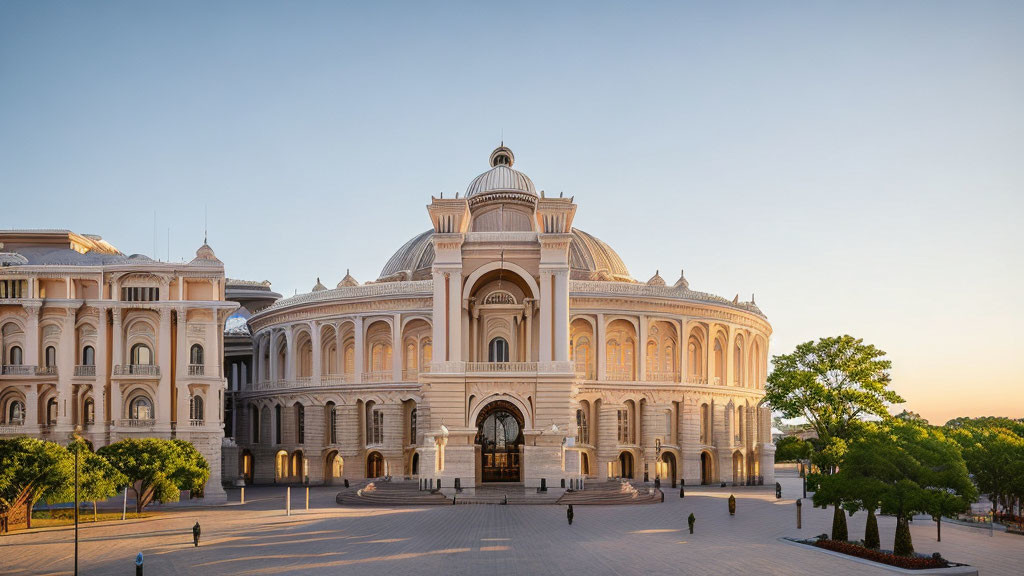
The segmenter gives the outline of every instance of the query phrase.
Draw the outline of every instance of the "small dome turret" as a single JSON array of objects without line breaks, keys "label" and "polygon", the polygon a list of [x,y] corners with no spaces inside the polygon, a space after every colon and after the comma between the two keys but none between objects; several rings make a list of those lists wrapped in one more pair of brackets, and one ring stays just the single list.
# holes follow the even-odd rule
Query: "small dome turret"
[{"label": "small dome turret", "polygon": [[346,274],[344,278],[337,284],[337,288],[352,287],[359,286],[359,282],[352,276],[351,277],[350,271],[346,268]]},{"label": "small dome turret", "polygon": [[470,182],[465,194],[467,198],[494,192],[506,192],[527,194],[536,198],[537,194],[533,181],[525,174],[512,168],[515,161],[514,153],[502,144],[492,152],[489,158],[491,169],[479,175]]}]

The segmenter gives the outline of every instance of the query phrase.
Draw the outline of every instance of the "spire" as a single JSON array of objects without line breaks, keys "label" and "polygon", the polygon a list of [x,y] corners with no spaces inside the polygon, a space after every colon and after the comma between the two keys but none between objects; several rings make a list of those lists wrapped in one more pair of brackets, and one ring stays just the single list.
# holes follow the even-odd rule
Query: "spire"
[{"label": "spire", "polygon": [[674,285],[674,288],[680,288],[685,290],[689,290],[689,284],[685,276],[684,270],[681,269],[679,278]]},{"label": "spire", "polygon": [[326,288],[321,282],[320,278],[318,277],[317,276],[317,281],[315,286],[312,289],[313,292],[316,292],[326,290]]},{"label": "spire", "polygon": [[338,283],[337,288],[352,287],[358,286],[359,282],[355,278],[351,276],[349,269],[346,269],[346,274],[344,278]]},{"label": "spire", "polygon": [[656,274],[647,281],[647,285],[652,286],[664,286],[667,284],[664,280],[660,275],[660,271],[656,270]]}]

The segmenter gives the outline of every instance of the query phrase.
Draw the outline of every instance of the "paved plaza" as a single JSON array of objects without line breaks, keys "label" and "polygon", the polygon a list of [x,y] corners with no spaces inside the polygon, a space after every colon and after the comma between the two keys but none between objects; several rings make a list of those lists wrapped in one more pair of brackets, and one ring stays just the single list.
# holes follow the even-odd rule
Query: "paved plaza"
[{"label": "paved plaza", "polygon": [[[692,574],[882,575],[890,572],[780,542],[782,536],[813,535],[828,531],[833,512],[804,506],[804,529],[796,531],[794,499],[801,489],[797,478],[783,478],[784,499],[778,502],[770,489],[690,487],[684,500],[669,490],[664,504],[625,506],[577,506],[573,525],[568,527],[564,507],[544,505],[524,506],[468,505],[398,509],[346,508],[334,504],[335,488],[311,488],[311,510],[304,510],[304,491],[293,489],[293,516],[283,515],[284,488],[248,488],[246,504],[204,509],[180,508],[154,518],[89,526],[81,529],[81,574],[133,574],[135,554],[144,552],[146,576],[181,574],[223,575],[300,574],[540,574]],[[936,543],[934,523],[920,519],[911,525],[915,546],[920,552],[940,552],[948,558],[978,566],[982,575],[1020,575],[1024,569],[1024,537],[944,523],[942,543]],[[63,528],[0,536],[0,575],[70,575],[73,561],[73,531]],[[879,520],[883,546],[892,545],[894,519],[882,516]],[[851,538],[862,537],[865,516],[859,513],[849,520]],[[198,550],[191,543],[191,526],[197,519],[203,526],[203,539]],[[737,496],[737,515],[729,518],[726,499],[731,492]],[[691,511],[697,516],[695,535],[687,534],[686,517]],[[237,503],[238,491],[228,494]]]}]

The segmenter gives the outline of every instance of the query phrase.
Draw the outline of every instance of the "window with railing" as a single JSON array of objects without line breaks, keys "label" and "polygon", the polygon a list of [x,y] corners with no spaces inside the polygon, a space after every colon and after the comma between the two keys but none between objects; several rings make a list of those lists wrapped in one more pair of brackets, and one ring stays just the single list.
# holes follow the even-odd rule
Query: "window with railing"
[{"label": "window with railing", "polygon": [[14,400],[8,405],[6,413],[6,424],[13,425],[23,425],[25,418],[25,404],[20,400]]},{"label": "window with railing", "polygon": [[54,346],[47,346],[45,350],[45,367],[50,368],[56,366],[56,350]]},{"label": "window with railing", "polygon": [[91,346],[85,346],[82,351],[82,365],[89,366],[95,366],[95,349]]},{"label": "window with railing", "polygon": [[58,413],[58,404],[56,399],[51,398],[47,401],[46,412],[46,426],[52,426],[57,423]]},{"label": "window with railing", "polygon": [[417,435],[417,409],[413,408],[410,413],[410,444],[415,444]]},{"label": "window with railing", "polygon": [[94,424],[95,416],[95,404],[92,398],[89,398],[85,400],[83,408],[83,421],[85,425],[90,425]]},{"label": "window with railing", "polygon": [[122,301],[137,302],[156,301],[160,301],[159,291],[159,287],[122,287]]},{"label": "window with railing", "polygon": [[298,403],[295,407],[296,429],[296,433],[297,443],[302,444],[304,443],[304,434],[305,430],[304,423],[304,406]]},{"label": "window with railing", "polygon": [[367,436],[369,444],[382,444],[384,440],[384,415],[382,411],[376,409],[371,411],[371,419]]},{"label": "window with railing", "polygon": [[488,347],[488,362],[509,362],[509,346],[507,341],[504,338],[498,337],[491,340]]},{"label": "window with railing", "polygon": [[337,408],[332,402],[329,406],[329,440],[330,444],[337,444]]},{"label": "window with railing", "polygon": [[152,402],[147,396],[139,395],[130,400],[129,407],[129,419],[140,421],[149,421],[153,419],[154,415]]},{"label": "window with railing", "polygon": [[204,421],[204,399],[200,396],[192,396],[190,399],[190,420],[199,421]]},{"label": "window with railing", "polygon": [[632,444],[634,436],[631,424],[630,412],[628,408],[624,408],[617,411],[618,431],[618,442],[621,444]]},{"label": "window with railing", "polygon": [[19,346],[12,346],[9,351],[9,360],[8,364],[12,365],[19,366],[23,364],[23,349]]},{"label": "window with railing", "polygon": [[29,296],[27,292],[27,280],[2,280],[0,283],[0,299],[9,299],[28,298]]},{"label": "window with railing", "polygon": [[153,365],[154,361],[154,357],[151,349],[145,344],[135,344],[130,351],[130,356],[131,364],[139,366],[144,365]]},{"label": "window with railing", "polygon": [[589,429],[586,412],[581,409],[576,410],[577,432],[576,439],[577,443],[590,444],[589,433]]}]

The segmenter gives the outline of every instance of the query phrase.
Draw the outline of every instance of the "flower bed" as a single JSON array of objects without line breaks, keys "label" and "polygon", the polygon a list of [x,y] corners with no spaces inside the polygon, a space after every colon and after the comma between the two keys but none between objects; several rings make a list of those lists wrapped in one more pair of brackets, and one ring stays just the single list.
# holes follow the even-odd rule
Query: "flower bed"
[{"label": "flower bed", "polygon": [[870,549],[853,543],[826,539],[820,539],[812,543],[813,546],[840,553],[900,568],[916,570],[944,568],[951,566],[949,562],[939,556],[898,556],[886,551]]}]

